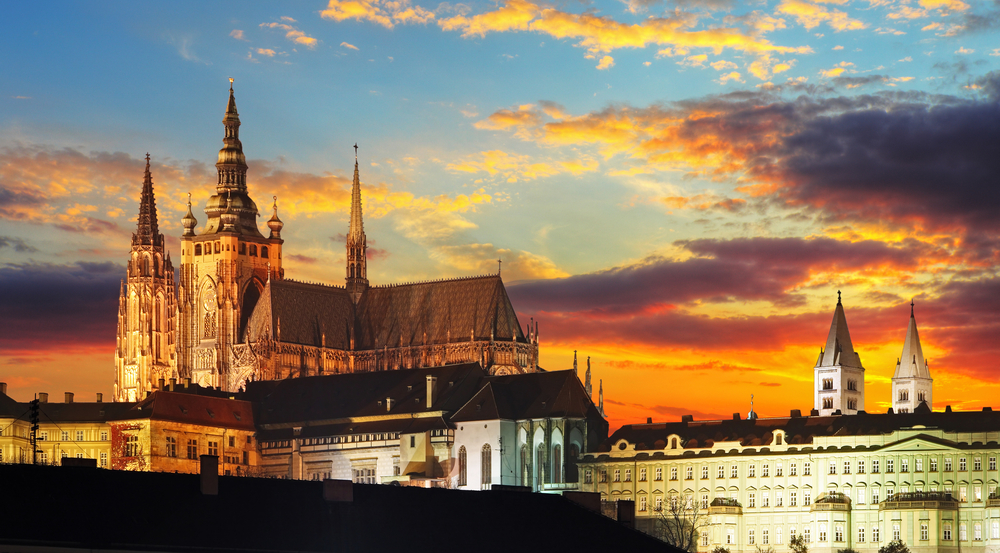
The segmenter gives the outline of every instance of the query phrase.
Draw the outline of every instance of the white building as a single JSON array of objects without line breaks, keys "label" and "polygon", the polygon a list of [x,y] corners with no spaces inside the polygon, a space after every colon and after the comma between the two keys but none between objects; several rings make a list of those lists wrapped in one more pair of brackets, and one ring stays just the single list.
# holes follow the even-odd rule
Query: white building
[{"label": "white building", "polygon": [[839,291],[838,300],[825,347],[821,349],[814,371],[814,408],[821,415],[846,414],[854,414],[865,409],[864,398],[864,370],[859,355],[854,351]]}]

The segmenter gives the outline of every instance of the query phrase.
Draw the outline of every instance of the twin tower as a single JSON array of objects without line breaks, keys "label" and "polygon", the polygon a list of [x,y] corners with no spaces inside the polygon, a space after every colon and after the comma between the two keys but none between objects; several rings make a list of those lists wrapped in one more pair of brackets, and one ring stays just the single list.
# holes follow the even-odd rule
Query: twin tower
[{"label": "twin tower", "polygon": [[[853,347],[839,291],[838,300],[825,347],[821,349],[814,371],[814,409],[822,416],[837,414],[855,414],[865,410],[864,376],[866,371]],[[892,380],[892,407],[894,413],[905,413],[932,407],[932,382],[928,364],[923,355],[911,302],[911,314],[901,356],[898,360]]]}]

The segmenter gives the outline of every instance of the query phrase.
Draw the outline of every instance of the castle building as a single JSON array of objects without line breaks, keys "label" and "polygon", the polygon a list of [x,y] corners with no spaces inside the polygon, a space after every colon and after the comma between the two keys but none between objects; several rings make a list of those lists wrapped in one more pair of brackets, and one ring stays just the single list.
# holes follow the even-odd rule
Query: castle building
[{"label": "castle building", "polygon": [[190,378],[196,385],[235,392],[251,381],[357,372],[402,369],[478,362],[492,374],[516,374],[538,371],[538,323],[521,327],[499,274],[386,286],[370,286],[367,276],[367,247],[363,221],[361,187],[356,148],[347,244],[345,286],[305,283],[286,279],[282,261],[283,243],[275,196],[266,238],[257,225],[258,209],[247,188],[247,165],[239,133],[241,123],[232,86],[223,121],[225,132],[217,163],[217,184],[205,207],[206,224],[199,230],[189,197],[187,212],[182,221],[180,280],[175,300],[172,269],[157,227],[148,163],[140,211],[139,230],[134,238],[127,290],[122,288],[115,401],[141,401],[161,378]]},{"label": "castle building", "polygon": [[932,395],[932,388],[933,380],[930,375],[929,366],[923,355],[913,311],[913,304],[911,300],[911,315],[901,355],[897,362],[892,382],[893,409],[899,413],[911,412],[922,403],[933,406]]},{"label": "castle building", "polygon": [[825,347],[821,349],[814,370],[814,408],[820,415],[845,414],[854,414],[865,409],[864,396],[864,376],[865,370],[858,355],[853,347],[839,291],[838,299]]},{"label": "castle building", "polygon": [[867,413],[864,408],[863,369],[852,343],[839,297],[827,342],[815,367],[814,409],[808,417],[793,409],[788,417],[760,418],[753,413],[743,420],[737,412],[731,420],[696,421],[688,414],[679,422],[624,425],[594,453],[584,453],[578,465],[583,474],[582,490],[599,492],[605,501],[635,501],[637,527],[656,535],[669,520],[680,520],[697,531],[697,551],[708,552],[719,546],[737,552],[751,553],[786,545],[796,534],[804,538],[813,553],[830,553],[846,549],[873,553],[889,541],[901,540],[915,553],[971,551],[985,553],[1000,550],[1000,416],[987,407],[980,412],[931,412],[932,379],[920,345],[912,304],[908,329],[893,379],[892,406],[886,414]]},{"label": "castle building", "polygon": [[137,228],[132,236],[131,251],[127,267],[127,279],[122,282],[120,291],[115,361],[114,401],[134,402],[145,396],[160,378],[177,378],[176,342],[177,314],[174,269],[165,246],[164,235],[159,232],[149,157],[147,153]]}]

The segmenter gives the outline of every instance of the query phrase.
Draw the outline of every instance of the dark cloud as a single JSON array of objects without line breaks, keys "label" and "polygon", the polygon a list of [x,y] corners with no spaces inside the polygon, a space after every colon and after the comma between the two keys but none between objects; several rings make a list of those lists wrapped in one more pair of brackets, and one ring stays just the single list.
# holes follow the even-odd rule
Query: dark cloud
[{"label": "dark cloud", "polygon": [[884,75],[870,75],[862,77],[844,76],[833,78],[831,82],[837,87],[852,88],[856,88],[873,84],[882,84],[888,82],[888,77]]},{"label": "dark cloud", "polygon": [[67,346],[106,346],[113,349],[117,322],[118,295],[121,278],[125,275],[124,267],[109,263],[81,263],[62,265],[33,263],[21,264],[9,264],[0,268],[0,310],[3,314],[4,331],[0,335],[0,352],[45,350],[54,351]]},{"label": "dark cloud", "polygon": [[6,248],[10,248],[19,253],[30,253],[37,252],[38,249],[25,242],[23,239],[14,237],[0,236],[0,249]]},{"label": "dark cloud", "polygon": [[313,264],[317,262],[317,258],[312,257],[304,255],[292,254],[286,254],[287,258],[293,261],[300,262],[300,263]]},{"label": "dark cloud", "polygon": [[802,299],[791,291],[807,280],[813,267],[841,271],[858,271],[868,268],[888,266],[909,270],[916,268],[919,259],[935,253],[928,247],[915,242],[895,246],[871,240],[852,242],[823,238],[742,238],[730,240],[705,239],[677,242],[696,256],[682,261],[660,257],[651,257],[638,264],[587,274],[555,279],[518,282],[509,286],[508,293],[519,308],[531,312],[585,312],[590,316],[611,317],[635,315],[643,311],[668,310],[696,301],[764,300],[783,305],[800,303]]},{"label": "dark cloud", "polygon": [[387,250],[378,248],[368,247],[366,250],[366,259],[371,260],[383,260],[389,257],[389,254]]}]

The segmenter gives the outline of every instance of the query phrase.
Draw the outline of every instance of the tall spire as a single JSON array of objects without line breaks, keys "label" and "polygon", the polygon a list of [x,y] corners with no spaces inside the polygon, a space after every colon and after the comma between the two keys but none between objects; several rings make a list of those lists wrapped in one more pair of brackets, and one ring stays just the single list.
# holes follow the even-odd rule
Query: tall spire
[{"label": "tall spire", "polygon": [[855,367],[861,367],[861,363],[858,355],[853,348],[844,310],[841,300],[841,294],[838,290],[838,299],[825,348],[816,366],[830,366],[839,365]]},{"label": "tall spire", "polygon": [[585,375],[585,390],[587,394],[588,398],[592,398],[592,385],[590,357],[589,355],[587,358],[587,367]]},{"label": "tall spire", "polygon": [[137,230],[133,240],[133,244],[159,244],[162,240],[159,236],[156,208],[150,166],[150,156],[147,152],[143,184],[140,203],[140,208],[138,218]]},{"label": "tall spire", "polygon": [[913,310],[913,304],[911,300],[911,315],[901,355],[895,370],[894,379],[905,378],[918,378],[931,379],[928,365],[923,354]]},{"label": "tall spire", "polygon": [[359,301],[368,285],[366,263],[366,238],[363,227],[362,207],[358,160],[357,155],[357,144],[354,145],[356,155],[352,191],[351,211],[349,228],[346,240],[347,258],[346,265],[346,286],[355,304]]},{"label": "tall spire", "polygon": [[223,121],[225,127],[224,146],[219,152],[217,164],[218,176],[217,188],[220,193],[225,190],[232,189],[246,192],[246,178],[247,166],[239,135],[240,120],[236,105],[232,85],[234,80],[230,79],[231,86],[227,109]]}]

